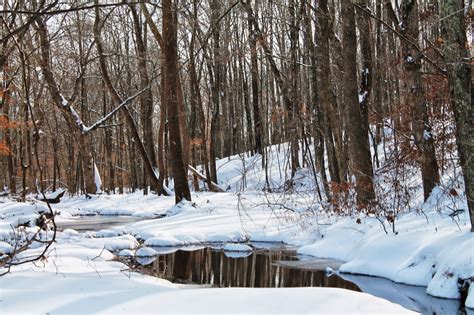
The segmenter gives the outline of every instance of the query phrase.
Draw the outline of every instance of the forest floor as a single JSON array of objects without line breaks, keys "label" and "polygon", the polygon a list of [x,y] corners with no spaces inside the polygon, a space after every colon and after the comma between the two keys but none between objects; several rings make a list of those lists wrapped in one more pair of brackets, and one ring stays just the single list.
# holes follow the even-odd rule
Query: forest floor
[{"label": "forest floor", "polygon": [[[460,299],[459,279],[474,279],[474,237],[470,230],[467,211],[453,211],[467,208],[462,188],[453,183],[452,175],[443,177],[444,186],[437,187],[427,202],[417,197],[410,200],[409,207],[395,214],[395,227],[385,216],[356,213],[339,214],[325,209],[315,193],[314,177],[308,168],[299,170],[291,190],[283,189],[288,175],[284,168],[284,157],[271,159],[267,181],[259,157],[233,157],[218,161],[219,184],[228,191],[224,193],[196,192],[192,194],[193,201],[174,205],[174,197],[159,197],[139,191],[122,195],[96,195],[91,198],[65,196],[60,203],[52,206],[60,213],[55,220],[61,228],[45,259],[11,268],[10,273],[0,278],[0,313],[31,312],[36,313],[199,312],[334,313],[401,313],[409,311],[398,305],[368,294],[339,289],[323,288],[250,289],[246,288],[213,289],[174,284],[165,280],[128,271],[125,265],[115,259],[116,255],[157,255],[165,248],[218,243],[280,242],[297,246],[300,254],[341,260],[340,272],[382,277],[401,283],[426,287],[427,294],[452,299]],[[34,220],[38,212],[48,210],[42,202],[23,204],[4,199],[0,202],[0,254],[14,251],[12,225]],[[111,226],[99,226],[91,231],[69,229],[89,219],[106,216],[128,216],[130,220],[116,222]],[[38,254],[44,244],[34,243],[31,249],[21,253],[17,259]],[[474,312],[474,285],[470,286],[466,302],[467,312]],[[32,233],[35,227],[26,227],[25,233]],[[262,190],[266,183],[273,191]],[[420,195],[417,189],[412,195]]]}]

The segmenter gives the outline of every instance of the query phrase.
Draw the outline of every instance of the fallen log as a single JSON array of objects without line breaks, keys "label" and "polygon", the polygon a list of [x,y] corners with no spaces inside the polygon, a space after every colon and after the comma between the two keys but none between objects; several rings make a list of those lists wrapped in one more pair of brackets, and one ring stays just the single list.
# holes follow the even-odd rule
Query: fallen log
[{"label": "fallen log", "polygon": [[53,193],[46,196],[46,198],[36,198],[40,201],[46,202],[51,204],[55,204],[59,203],[61,198],[64,196],[65,192],[65,190],[60,190],[58,193],[58,191]]},{"label": "fallen log", "polygon": [[[207,177],[202,174],[195,168],[190,165],[188,165],[188,169],[197,177],[201,180],[207,183],[208,183],[207,178]],[[208,188],[211,188],[209,189],[215,192],[225,192],[225,190],[219,186],[219,185],[212,181],[210,181],[210,186],[212,186]]]}]

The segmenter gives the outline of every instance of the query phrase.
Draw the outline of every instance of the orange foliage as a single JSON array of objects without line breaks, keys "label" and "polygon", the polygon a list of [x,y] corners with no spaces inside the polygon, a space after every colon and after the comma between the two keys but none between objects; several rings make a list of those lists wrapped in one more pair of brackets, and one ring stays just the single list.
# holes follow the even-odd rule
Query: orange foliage
[{"label": "orange foliage", "polygon": [[26,128],[30,128],[32,127],[32,123],[33,122],[29,121],[26,123],[19,121],[13,121],[9,120],[7,116],[3,114],[0,114],[0,130],[10,129],[16,129],[21,127],[22,125],[28,127]]},{"label": "orange foliage", "polygon": [[7,143],[1,142],[0,143],[0,156],[5,155],[9,155],[11,154],[11,150],[10,149],[6,144]]}]

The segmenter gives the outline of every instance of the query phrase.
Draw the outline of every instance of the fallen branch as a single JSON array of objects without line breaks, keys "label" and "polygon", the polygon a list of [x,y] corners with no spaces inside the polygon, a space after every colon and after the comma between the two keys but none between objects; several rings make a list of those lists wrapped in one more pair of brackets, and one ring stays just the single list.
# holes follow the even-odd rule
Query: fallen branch
[{"label": "fallen branch", "polygon": [[[208,183],[207,178],[207,177],[202,174],[196,169],[190,165],[188,165],[188,169],[197,177],[203,181],[207,183]],[[211,187],[209,187],[212,191],[217,192],[225,192],[225,190],[212,181],[209,181]]]},{"label": "fallen branch", "polygon": [[55,204],[60,203],[60,200],[64,195],[66,191],[64,190],[58,194],[54,197],[52,197],[38,198],[39,202],[40,201],[46,202],[50,204]]}]

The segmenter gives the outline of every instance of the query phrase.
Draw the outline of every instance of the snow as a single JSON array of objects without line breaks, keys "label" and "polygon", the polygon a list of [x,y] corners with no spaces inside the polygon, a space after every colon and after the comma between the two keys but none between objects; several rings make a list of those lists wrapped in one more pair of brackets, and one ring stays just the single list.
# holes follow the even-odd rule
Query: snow
[{"label": "snow", "polygon": [[137,250],[135,255],[139,257],[152,257],[157,255],[157,252],[153,249],[149,247],[143,247]]},{"label": "snow", "polygon": [[13,251],[13,247],[9,244],[5,242],[1,241],[0,242],[0,255],[7,254],[11,254]]},{"label": "snow", "polygon": [[425,129],[424,131],[423,129],[423,138],[426,140],[428,140],[432,138],[433,137],[431,133],[432,132],[430,132]]},{"label": "snow", "polygon": [[65,192],[65,190],[61,188],[57,188],[59,189],[56,189],[56,191],[46,194],[45,195],[47,199],[54,199],[58,197],[58,196],[64,192]]},{"label": "snow", "polygon": [[245,244],[241,244],[229,243],[230,244],[226,244],[223,249],[228,252],[251,252],[252,250],[253,249],[249,246]]},{"label": "snow", "polygon": [[152,218],[166,214],[174,204],[174,197],[162,197],[158,202],[157,197],[151,194],[145,196],[139,191],[133,194],[128,194],[124,196],[116,195],[90,195],[90,199],[84,196],[75,197],[65,196],[62,198],[61,203],[57,206],[61,212],[61,216],[57,219],[60,221],[66,221],[76,215],[92,215],[131,216],[147,218]]},{"label": "snow", "polygon": [[145,241],[145,245],[148,246],[165,247],[178,246],[185,245],[185,242],[179,240],[174,237],[170,236],[164,236],[162,237],[153,237],[149,238]]},{"label": "snow", "polygon": [[82,241],[76,242],[76,243],[88,248],[104,248],[110,251],[118,251],[124,249],[133,249],[137,247],[139,243],[132,235],[121,235],[123,236],[118,236],[102,238],[92,238],[86,239]]},{"label": "snow", "polygon": [[468,296],[465,302],[466,307],[470,308],[474,308],[474,285],[471,284],[470,288],[469,289]]},{"label": "snow", "polygon": [[[427,292],[434,296],[445,298],[460,298],[457,281],[474,277],[474,234],[469,232],[468,217],[466,213],[461,214],[460,222],[456,224],[455,219],[432,210],[436,204],[441,205],[447,200],[442,199],[442,190],[436,189],[423,208],[425,214],[411,213],[402,216],[397,220],[398,234],[391,233],[387,234],[380,228],[380,224],[376,218],[362,218],[361,223],[357,224],[355,218],[347,218],[320,230],[321,239],[311,244],[302,247],[297,251],[302,254],[339,259],[347,262],[340,267],[341,272],[370,275],[387,278],[396,282],[427,287]],[[474,306],[467,303],[470,308]]]},{"label": "snow", "polygon": [[26,231],[33,231],[36,224],[36,220],[39,214],[49,212],[49,210],[46,206],[39,204],[20,203],[12,202],[7,202],[9,203],[0,204],[0,241],[3,240],[5,241],[13,237],[12,233],[13,233],[12,227],[17,227],[24,224]]},{"label": "snow", "polygon": [[365,91],[364,92],[359,94],[359,104],[365,103],[363,102],[366,100],[368,93],[369,92]]},{"label": "snow", "polygon": [[133,257],[134,255],[133,251],[132,251],[128,249],[124,249],[120,251],[118,255],[122,257]]},{"label": "snow", "polygon": [[65,107],[69,106],[68,105],[68,101],[65,99],[63,95],[61,95],[62,105]]},{"label": "snow", "polygon": [[99,171],[96,164],[94,162],[94,182],[96,186],[96,193],[101,193],[102,191],[102,183]]}]

